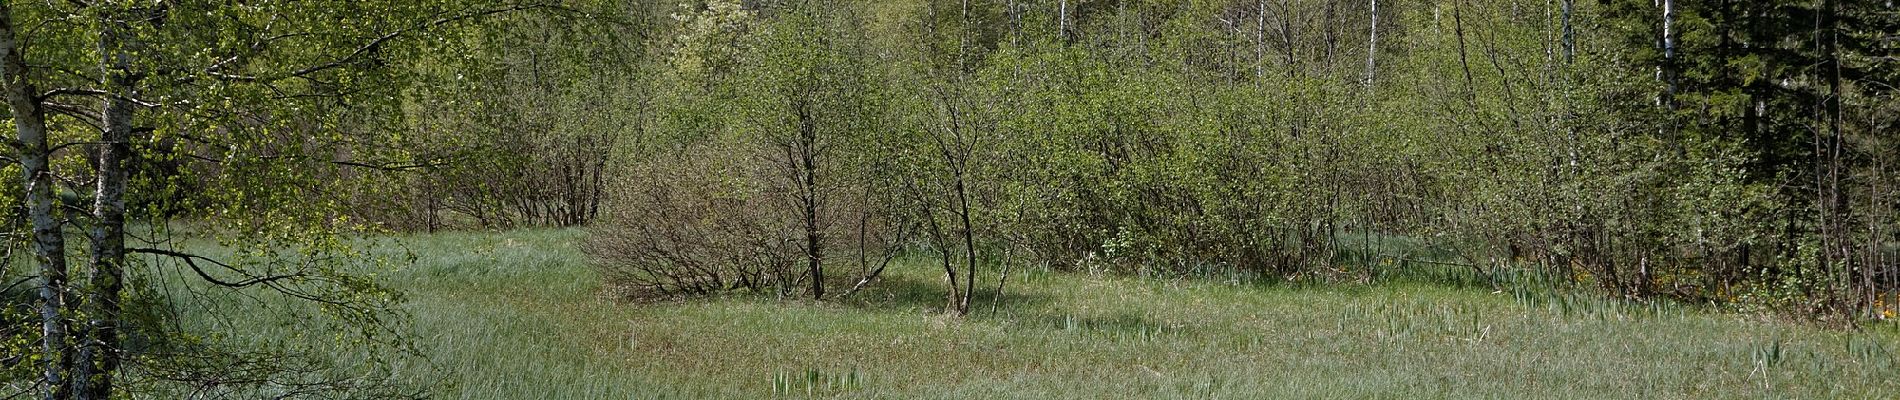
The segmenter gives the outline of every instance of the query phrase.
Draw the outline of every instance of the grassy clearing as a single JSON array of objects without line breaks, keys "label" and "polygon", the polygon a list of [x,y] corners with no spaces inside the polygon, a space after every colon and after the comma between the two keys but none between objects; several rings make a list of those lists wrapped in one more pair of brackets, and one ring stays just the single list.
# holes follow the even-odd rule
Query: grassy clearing
[{"label": "grassy clearing", "polygon": [[[1840,332],[1688,307],[1637,306],[1577,297],[1531,296],[1397,278],[1376,284],[1321,287],[1099,277],[1029,272],[1010,282],[1007,298],[990,313],[992,293],[979,293],[978,314],[964,321],[934,314],[942,299],[934,268],[921,261],[897,266],[888,280],[848,302],[818,303],[738,297],[678,303],[626,304],[600,298],[595,277],[574,247],[578,230],[414,236],[403,241],[418,263],[387,275],[393,285],[408,292],[414,331],[430,361],[399,365],[397,374],[439,385],[438,399],[517,399],[842,397],[907,398],[1886,398],[1900,397],[1894,354],[1900,347],[1900,332],[1886,325],[1859,332]],[[256,336],[278,335],[259,321]]]}]

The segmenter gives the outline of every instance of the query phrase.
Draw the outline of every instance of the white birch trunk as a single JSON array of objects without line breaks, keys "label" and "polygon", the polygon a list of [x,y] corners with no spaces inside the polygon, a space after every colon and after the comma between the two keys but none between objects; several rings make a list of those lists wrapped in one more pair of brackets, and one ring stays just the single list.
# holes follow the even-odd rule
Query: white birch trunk
[{"label": "white birch trunk", "polygon": [[10,6],[0,1],[0,79],[5,81],[5,96],[14,121],[18,141],[11,143],[23,168],[27,215],[32,227],[32,252],[40,265],[39,302],[38,309],[42,326],[43,384],[48,386],[45,397],[50,400],[70,397],[71,383],[68,379],[72,358],[68,345],[69,333],[66,319],[67,273],[64,238],[54,210],[58,199],[54,194],[44,110],[36,97],[37,90],[27,75],[29,70],[15,33]]},{"label": "white birch trunk", "polygon": [[118,330],[121,312],[120,297],[123,287],[125,205],[124,196],[128,176],[123,163],[131,151],[130,142],[134,115],[135,77],[129,66],[130,29],[121,21],[109,19],[101,22],[100,52],[102,56],[100,67],[111,95],[101,96],[103,123],[97,161],[96,193],[93,208],[94,225],[89,233],[91,241],[88,281],[91,290],[84,305],[87,319],[80,344],[75,379],[76,394],[82,399],[108,399],[113,389],[112,377],[120,363]]}]

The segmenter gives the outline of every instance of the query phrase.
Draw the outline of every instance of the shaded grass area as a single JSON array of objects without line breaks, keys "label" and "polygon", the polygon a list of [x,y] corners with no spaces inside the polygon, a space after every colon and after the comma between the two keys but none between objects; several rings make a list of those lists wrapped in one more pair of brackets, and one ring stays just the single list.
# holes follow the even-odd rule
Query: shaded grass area
[{"label": "shaded grass area", "polygon": [[1426,274],[1397,274],[1373,284],[1309,285],[1100,277],[1032,271],[1018,273],[993,313],[994,282],[976,296],[976,315],[960,320],[935,313],[944,302],[939,273],[927,259],[895,264],[886,279],[849,300],[825,303],[742,296],[681,302],[633,304],[601,298],[596,277],[575,247],[584,232],[559,230],[414,236],[379,251],[415,256],[415,264],[384,274],[391,285],[407,292],[413,333],[428,361],[402,361],[393,373],[437,387],[435,397],[450,399],[749,398],[775,397],[944,398],[1895,398],[1900,333],[1887,323],[1860,331],[1836,331],[1685,306],[1632,304],[1576,295],[1540,294],[1437,282]]}]

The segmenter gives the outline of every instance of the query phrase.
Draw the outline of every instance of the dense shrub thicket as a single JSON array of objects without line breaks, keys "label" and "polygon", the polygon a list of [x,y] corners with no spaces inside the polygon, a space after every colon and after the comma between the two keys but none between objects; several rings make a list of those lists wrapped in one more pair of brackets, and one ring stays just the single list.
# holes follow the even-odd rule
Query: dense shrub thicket
[{"label": "dense shrub thicket", "polygon": [[589,251],[613,284],[644,294],[695,294],[742,288],[827,297],[825,282],[869,280],[899,247],[930,253],[953,284],[947,308],[964,312],[973,289],[1015,264],[1167,275],[1227,270],[1288,279],[1369,278],[1377,261],[1442,263],[1478,270],[1528,269],[1616,296],[1750,303],[1812,316],[1874,316],[1896,285],[1896,168],[1893,33],[1900,25],[1892,5],[1824,0],[1737,4],[1703,1],[1517,2],[1155,1],[869,2],[713,0],[623,7],[615,25],[531,15],[468,31],[471,65],[490,65],[488,76],[416,92],[418,129],[440,131],[448,154],[487,154],[402,186],[412,227],[594,223]]}]

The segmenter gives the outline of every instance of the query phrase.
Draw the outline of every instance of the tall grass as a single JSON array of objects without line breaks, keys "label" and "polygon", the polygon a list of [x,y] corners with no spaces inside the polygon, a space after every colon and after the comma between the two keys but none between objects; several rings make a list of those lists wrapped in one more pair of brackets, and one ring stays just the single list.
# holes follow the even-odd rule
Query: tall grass
[{"label": "tall grass", "polygon": [[[401,359],[390,373],[448,399],[760,398],[773,397],[954,398],[1895,398],[1900,334],[1889,324],[1856,331],[1835,331],[1690,306],[1633,303],[1554,291],[1500,290],[1481,284],[1460,285],[1456,272],[1398,272],[1369,284],[1297,285],[1240,279],[1094,277],[1029,269],[1018,273],[992,312],[993,283],[977,295],[977,315],[962,319],[940,315],[943,286],[928,260],[904,260],[880,283],[851,299],[835,302],[784,301],[743,295],[694,301],[634,304],[601,297],[596,277],[574,246],[584,232],[559,230],[410,236],[379,245],[378,252],[415,262],[382,275],[388,284],[407,292],[408,330],[425,357]],[[282,336],[271,319],[290,316],[270,313],[232,317],[226,334],[261,338]]]}]

